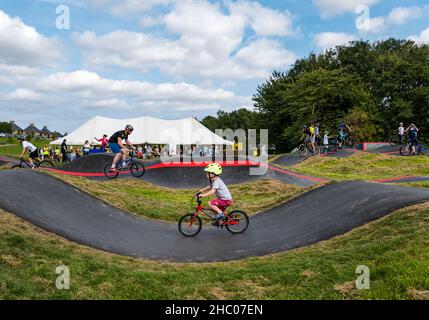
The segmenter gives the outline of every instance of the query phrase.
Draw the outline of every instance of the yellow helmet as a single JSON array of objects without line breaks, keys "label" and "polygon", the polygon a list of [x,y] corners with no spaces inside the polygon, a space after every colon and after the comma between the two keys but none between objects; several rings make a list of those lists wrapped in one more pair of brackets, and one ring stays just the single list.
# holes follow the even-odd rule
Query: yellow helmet
[{"label": "yellow helmet", "polygon": [[216,175],[218,175],[222,174],[222,166],[220,164],[216,163],[212,163],[208,165],[207,165],[205,169],[203,170],[206,172],[212,173]]}]

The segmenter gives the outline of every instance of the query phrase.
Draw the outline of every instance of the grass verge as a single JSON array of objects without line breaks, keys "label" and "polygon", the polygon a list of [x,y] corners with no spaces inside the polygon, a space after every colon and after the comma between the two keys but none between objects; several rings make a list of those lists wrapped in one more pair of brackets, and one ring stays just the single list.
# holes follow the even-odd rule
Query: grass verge
[{"label": "grass verge", "polygon": [[291,169],[297,172],[334,180],[352,180],[356,179],[371,180],[390,178],[400,176],[429,176],[429,157],[423,156],[404,157],[388,155],[364,153],[357,153],[349,157],[343,158],[317,157],[312,157],[303,162],[298,164]]}]

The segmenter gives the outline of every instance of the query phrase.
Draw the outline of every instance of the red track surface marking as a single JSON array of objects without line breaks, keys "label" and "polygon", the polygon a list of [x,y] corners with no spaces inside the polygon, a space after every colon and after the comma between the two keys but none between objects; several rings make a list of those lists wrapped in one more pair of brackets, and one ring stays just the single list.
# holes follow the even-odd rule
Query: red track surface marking
[{"label": "red track surface marking", "polygon": [[399,181],[407,179],[415,179],[419,177],[413,176],[401,176],[403,177],[399,177],[389,178],[385,179],[373,180],[374,182],[383,183],[387,183],[392,182]]}]

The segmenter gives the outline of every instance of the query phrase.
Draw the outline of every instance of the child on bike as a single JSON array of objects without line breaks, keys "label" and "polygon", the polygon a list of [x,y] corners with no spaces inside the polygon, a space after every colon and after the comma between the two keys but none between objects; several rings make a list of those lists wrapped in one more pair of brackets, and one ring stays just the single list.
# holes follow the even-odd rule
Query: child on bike
[{"label": "child on bike", "polygon": [[[218,226],[221,219],[225,218],[225,213],[226,208],[232,204],[232,197],[230,192],[228,188],[223,181],[219,177],[222,173],[222,165],[215,163],[210,163],[204,170],[208,179],[210,180],[210,185],[207,187],[199,191],[199,197],[207,197],[211,196],[215,194],[217,198],[209,201],[210,207],[218,214],[213,217],[217,220],[211,224],[214,226]],[[208,190],[211,190],[205,193],[203,193]]]},{"label": "child on bike", "polygon": [[23,149],[20,158],[22,159],[26,151],[29,151],[30,155],[29,156],[29,161],[31,168],[34,168],[34,165],[33,160],[40,162],[38,151],[38,149],[31,143],[27,141],[25,141],[25,138],[21,136],[17,138],[19,139],[18,140],[22,142],[22,147]]}]

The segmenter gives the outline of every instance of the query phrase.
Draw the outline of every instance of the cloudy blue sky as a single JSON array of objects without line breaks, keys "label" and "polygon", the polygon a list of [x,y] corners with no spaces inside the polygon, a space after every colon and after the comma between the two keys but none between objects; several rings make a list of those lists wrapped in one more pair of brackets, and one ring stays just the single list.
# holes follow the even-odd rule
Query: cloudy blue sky
[{"label": "cloudy blue sky", "polygon": [[[192,116],[201,118],[220,109],[229,111],[241,107],[252,108],[251,98],[258,86],[275,70],[286,71],[297,58],[357,39],[411,38],[420,43],[429,43],[429,2],[413,0],[299,0],[265,1],[224,0],[220,1],[190,0],[1,0],[0,5],[0,121],[16,120],[19,125],[25,126],[31,121],[61,131],[71,131],[91,117],[97,115],[121,118],[148,115],[168,119]],[[62,29],[56,26],[62,11],[56,12],[59,5],[66,5],[70,14],[70,28]]]}]

